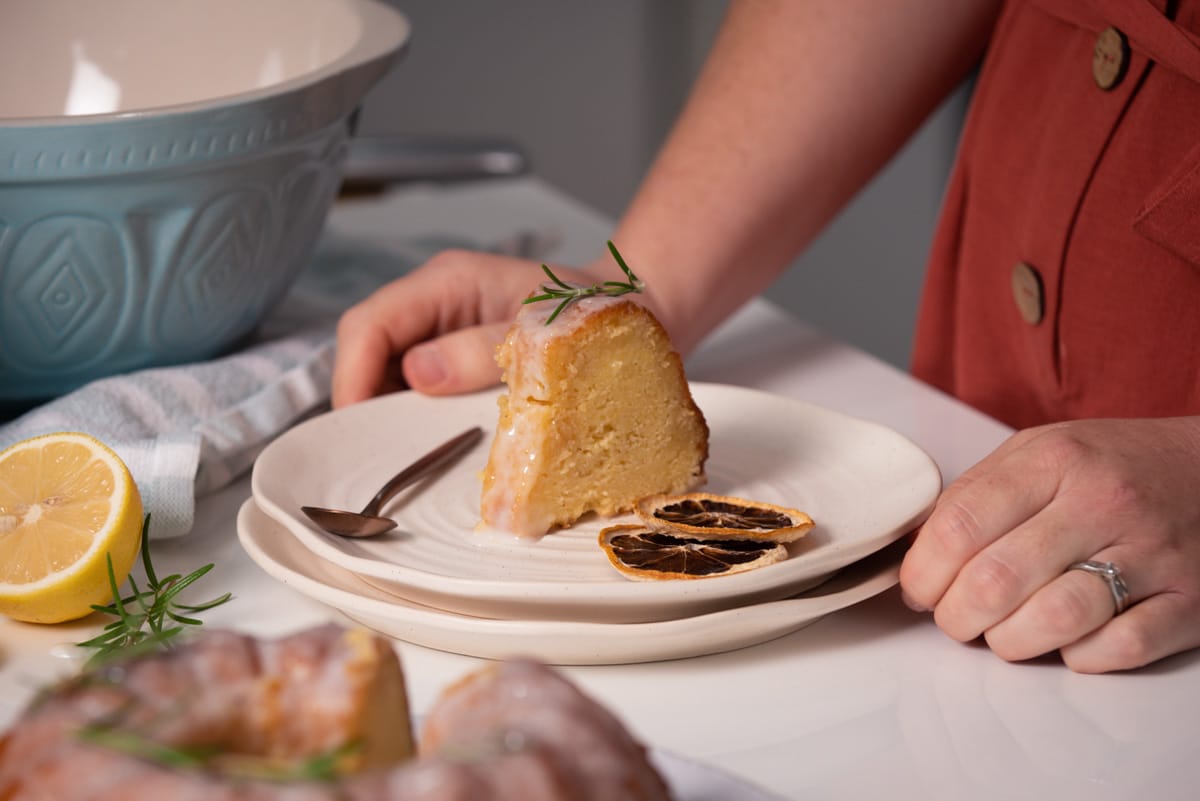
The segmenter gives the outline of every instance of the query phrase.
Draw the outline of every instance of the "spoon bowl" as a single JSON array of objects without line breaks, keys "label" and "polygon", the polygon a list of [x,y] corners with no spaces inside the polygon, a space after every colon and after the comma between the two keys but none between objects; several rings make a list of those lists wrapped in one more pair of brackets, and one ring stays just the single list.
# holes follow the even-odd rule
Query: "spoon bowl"
[{"label": "spoon bowl", "polygon": [[344,537],[357,538],[372,537],[386,532],[396,527],[397,523],[392,519],[380,516],[316,506],[305,506],[301,509],[310,519],[328,533]]},{"label": "spoon bowl", "polygon": [[482,438],[483,430],[478,425],[462,433],[431,451],[401,471],[384,485],[359,513],[316,506],[302,506],[301,509],[311,521],[327,532],[338,536],[354,538],[373,537],[395,528],[397,524],[394,520],[380,515],[383,505],[400,491],[435,470],[448,464],[470,450]]}]

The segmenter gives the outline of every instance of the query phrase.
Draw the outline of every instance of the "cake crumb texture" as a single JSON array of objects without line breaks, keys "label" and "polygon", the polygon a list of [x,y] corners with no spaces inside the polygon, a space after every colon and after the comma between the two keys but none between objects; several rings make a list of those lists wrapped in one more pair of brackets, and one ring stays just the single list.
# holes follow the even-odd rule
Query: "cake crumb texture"
[{"label": "cake crumb texture", "polygon": [[483,478],[481,513],[484,523],[523,536],[539,536],[554,528],[568,526],[590,512],[606,516],[632,511],[637,500],[649,494],[684,492],[703,483],[709,430],[691,395],[681,362],[661,324],[647,309],[627,299],[597,297],[575,303],[547,326],[545,305],[523,307],[496,355],[509,391],[499,399],[499,423]]}]

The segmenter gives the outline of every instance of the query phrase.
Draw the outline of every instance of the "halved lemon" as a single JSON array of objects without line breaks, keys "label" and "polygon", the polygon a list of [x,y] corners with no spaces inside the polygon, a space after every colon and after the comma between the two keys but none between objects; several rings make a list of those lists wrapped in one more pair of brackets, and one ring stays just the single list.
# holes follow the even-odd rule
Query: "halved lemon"
[{"label": "halved lemon", "polygon": [[674,579],[698,579],[738,573],[782,561],[789,555],[782,544],[766,540],[730,539],[704,541],[681,537],[636,524],[607,527],[600,532],[599,542],[614,567],[627,578],[644,581]]},{"label": "halved lemon", "polygon": [[679,536],[705,540],[738,539],[764,540],[779,543],[796,541],[814,526],[813,520],[803,511],[741,498],[696,492],[680,495],[652,495],[637,501],[636,510],[643,523],[650,528]]},{"label": "halved lemon", "polygon": [[143,519],[142,503],[136,485],[125,464],[110,448],[89,435],[78,433],[55,433],[24,440],[0,453],[0,614],[26,622],[56,623],[88,616],[92,604],[104,604],[112,600],[107,557],[111,557],[114,576],[119,587],[130,571],[139,550]]}]

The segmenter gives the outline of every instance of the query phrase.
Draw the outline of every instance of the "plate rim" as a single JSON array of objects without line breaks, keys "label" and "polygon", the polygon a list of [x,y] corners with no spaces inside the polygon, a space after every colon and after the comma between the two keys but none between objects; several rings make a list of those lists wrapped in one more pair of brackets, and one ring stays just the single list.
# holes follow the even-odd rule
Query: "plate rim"
[{"label": "plate rim", "polygon": [[[904,445],[925,467],[920,476],[929,482],[922,506],[888,530],[856,542],[850,547],[834,543],[824,552],[833,556],[824,568],[793,576],[789,566],[798,563],[791,559],[753,571],[720,577],[720,585],[689,582],[686,588],[676,587],[674,582],[634,582],[626,580],[592,585],[559,581],[519,581],[446,575],[373,558],[353,556],[324,540],[329,536],[295,513],[284,509],[263,491],[261,465],[271,460],[274,451],[283,447],[279,443],[302,437],[311,426],[329,425],[333,416],[371,415],[380,407],[415,402],[436,403],[443,399],[407,391],[380,396],[363,403],[324,413],[302,422],[268,444],[255,461],[251,478],[252,495],[262,511],[288,529],[307,550],[348,570],[396,585],[396,593],[406,595],[415,591],[444,604],[461,600],[460,611],[476,609],[484,602],[531,608],[547,604],[547,596],[575,607],[600,604],[631,607],[652,604],[675,605],[685,598],[688,603],[774,593],[779,598],[824,572],[834,571],[892,543],[917,527],[932,510],[942,486],[941,470],[931,456],[912,440],[889,426],[788,396],[742,386],[709,382],[690,382],[693,395],[731,393],[769,403],[779,403],[799,408],[804,414],[821,416],[875,432]],[[465,403],[487,400],[490,404],[504,389],[503,385],[474,393],[452,396]],[[613,587],[622,587],[620,600],[612,597]]]},{"label": "plate rim", "polygon": [[[895,586],[899,582],[900,543],[894,543],[842,570],[875,571],[831,594],[825,585],[795,597],[751,604],[674,619],[636,623],[610,623],[586,621],[488,619],[435,608],[410,599],[372,598],[283,564],[266,552],[258,539],[268,535],[258,525],[274,529],[274,536],[290,537],[297,550],[310,554],[281,523],[259,508],[253,498],[247,498],[238,510],[236,526],[238,541],[249,558],[270,577],[301,594],[387,636],[424,647],[478,658],[501,659],[518,655],[533,656],[554,665],[609,665],[671,660],[737,650],[788,635],[828,615],[868,599]],[[676,644],[690,635],[707,634],[711,639],[718,630],[735,632],[717,640],[691,637],[688,645]],[[531,646],[526,641],[535,637],[544,642],[554,640],[553,648]],[[455,635],[471,645],[467,648],[450,646],[447,639]],[[406,636],[394,633],[391,623],[406,627]],[[347,610],[347,605],[362,605],[365,610]],[[431,631],[438,632],[443,638],[429,637]],[[335,564],[333,569],[355,575]],[[378,624],[390,616],[385,627]]]}]

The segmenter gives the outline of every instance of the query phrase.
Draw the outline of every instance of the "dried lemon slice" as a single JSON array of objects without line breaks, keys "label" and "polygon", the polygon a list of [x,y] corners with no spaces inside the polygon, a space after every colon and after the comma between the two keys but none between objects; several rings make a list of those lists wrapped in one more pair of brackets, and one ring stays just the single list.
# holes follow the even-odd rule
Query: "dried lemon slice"
[{"label": "dried lemon slice", "polygon": [[619,525],[602,529],[598,541],[614,567],[627,578],[644,581],[675,579],[698,579],[738,573],[782,561],[789,554],[783,545],[769,540],[731,539],[708,541],[680,537],[640,525]]},{"label": "dried lemon slice", "polygon": [[813,520],[802,511],[736,497],[715,495],[706,493],[690,493],[681,495],[656,495],[643,498],[637,503],[636,510],[645,525],[656,530],[694,539],[717,540],[732,538],[782,543],[796,541],[814,526]]}]

